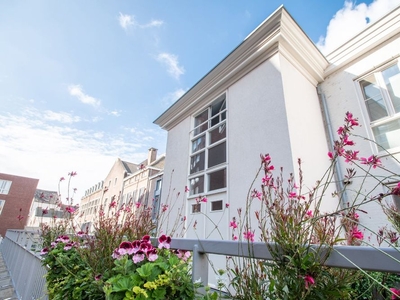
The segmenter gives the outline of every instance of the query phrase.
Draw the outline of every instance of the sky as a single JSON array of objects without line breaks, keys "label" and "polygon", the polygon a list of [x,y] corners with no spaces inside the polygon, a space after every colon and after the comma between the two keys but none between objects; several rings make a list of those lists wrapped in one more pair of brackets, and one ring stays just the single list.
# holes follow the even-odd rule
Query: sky
[{"label": "sky", "polygon": [[165,153],[167,133],[154,124],[154,120],[234,49],[265,19],[283,4],[304,31],[323,53],[328,53],[400,4],[400,0],[371,0],[367,1],[321,0],[254,0],[250,1],[222,0],[185,1],[181,0],[162,1],[140,0],[135,1],[63,0],[8,1],[2,0],[0,7],[0,172],[39,179],[38,188],[57,191],[59,179],[74,171],[78,174],[72,179],[71,186],[78,189],[74,200],[79,201],[84,191],[105,178],[117,157],[130,162],[139,163],[147,158],[148,148],[156,147],[159,155]]}]

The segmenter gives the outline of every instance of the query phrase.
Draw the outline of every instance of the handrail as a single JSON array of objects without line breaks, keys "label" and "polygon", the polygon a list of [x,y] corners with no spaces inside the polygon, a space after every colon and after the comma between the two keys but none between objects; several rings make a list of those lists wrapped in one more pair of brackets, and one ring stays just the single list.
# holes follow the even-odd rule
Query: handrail
[{"label": "handrail", "polygon": [[[171,244],[171,249],[178,249],[188,251],[193,251],[192,279],[195,281],[200,278],[204,283],[208,283],[208,260],[207,255],[212,254],[228,256],[247,257],[258,259],[270,260],[274,259],[268,247],[274,247],[278,249],[276,244],[269,244],[258,242],[222,241],[224,240],[203,240],[195,239],[173,238]],[[36,261],[36,267],[39,263],[41,272],[30,274],[30,281],[34,281],[37,287],[35,293],[39,289],[43,296],[35,298],[24,297],[21,299],[48,299],[42,287],[45,287],[44,276],[46,270],[41,265],[39,254],[30,250],[35,244],[34,237],[38,233],[19,230],[8,230],[6,236],[1,243],[0,250],[8,267],[17,291],[20,294],[21,287],[23,295],[28,295],[26,290],[28,285],[35,285],[22,278],[24,277],[20,274],[26,274],[29,269],[26,265],[30,261]],[[399,273],[400,269],[400,248],[386,247],[375,248],[371,246],[339,246],[334,246],[324,265],[331,267],[375,271]],[[21,251],[29,254],[24,256],[24,261],[21,261]],[[310,245],[311,248],[321,247],[319,245]],[[16,245],[20,248],[16,250],[15,246],[11,249],[12,245]],[[151,239],[155,244],[157,239]],[[18,272],[23,267],[24,272]]]}]

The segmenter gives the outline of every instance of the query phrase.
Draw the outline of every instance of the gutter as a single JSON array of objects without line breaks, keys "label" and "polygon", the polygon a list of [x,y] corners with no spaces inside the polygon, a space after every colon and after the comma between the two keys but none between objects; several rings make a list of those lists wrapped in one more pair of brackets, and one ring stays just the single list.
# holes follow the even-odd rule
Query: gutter
[{"label": "gutter", "polygon": [[[333,130],[330,118],[329,111],[324,93],[322,91],[319,83],[317,86],[317,91],[318,97],[320,101],[322,111],[325,121],[325,130],[328,135],[328,145],[329,151],[334,152],[333,145],[335,140],[334,137]],[[340,198],[341,199],[340,206],[343,210],[347,207],[348,199],[343,178],[343,174],[338,162],[337,164],[336,162],[335,167],[334,179],[335,177],[336,187],[337,191],[342,191]]]}]

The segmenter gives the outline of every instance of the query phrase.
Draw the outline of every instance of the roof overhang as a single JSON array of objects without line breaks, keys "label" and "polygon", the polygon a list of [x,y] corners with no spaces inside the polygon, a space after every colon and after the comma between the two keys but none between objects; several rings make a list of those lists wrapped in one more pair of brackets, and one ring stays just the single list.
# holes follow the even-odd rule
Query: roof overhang
[{"label": "roof overhang", "polygon": [[188,91],[160,116],[153,122],[164,129],[169,130],[186,118],[208,104],[209,101],[222,93],[230,86],[259,65],[279,52],[286,58],[312,83],[316,86],[319,82],[323,81],[324,75],[324,70],[328,67],[328,62],[325,58],[294,20],[282,5],[251,33],[246,37],[244,41]]}]

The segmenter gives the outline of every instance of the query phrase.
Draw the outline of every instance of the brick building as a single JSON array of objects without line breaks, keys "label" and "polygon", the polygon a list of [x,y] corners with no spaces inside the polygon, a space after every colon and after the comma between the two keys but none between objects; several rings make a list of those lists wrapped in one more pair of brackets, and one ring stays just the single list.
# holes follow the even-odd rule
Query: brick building
[{"label": "brick building", "polygon": [[26,224],[30,208],[39,180],[39,179],[30,178],[7,174],[0,173],[0,233],[3,237],[8,229],[23,229]]}]

